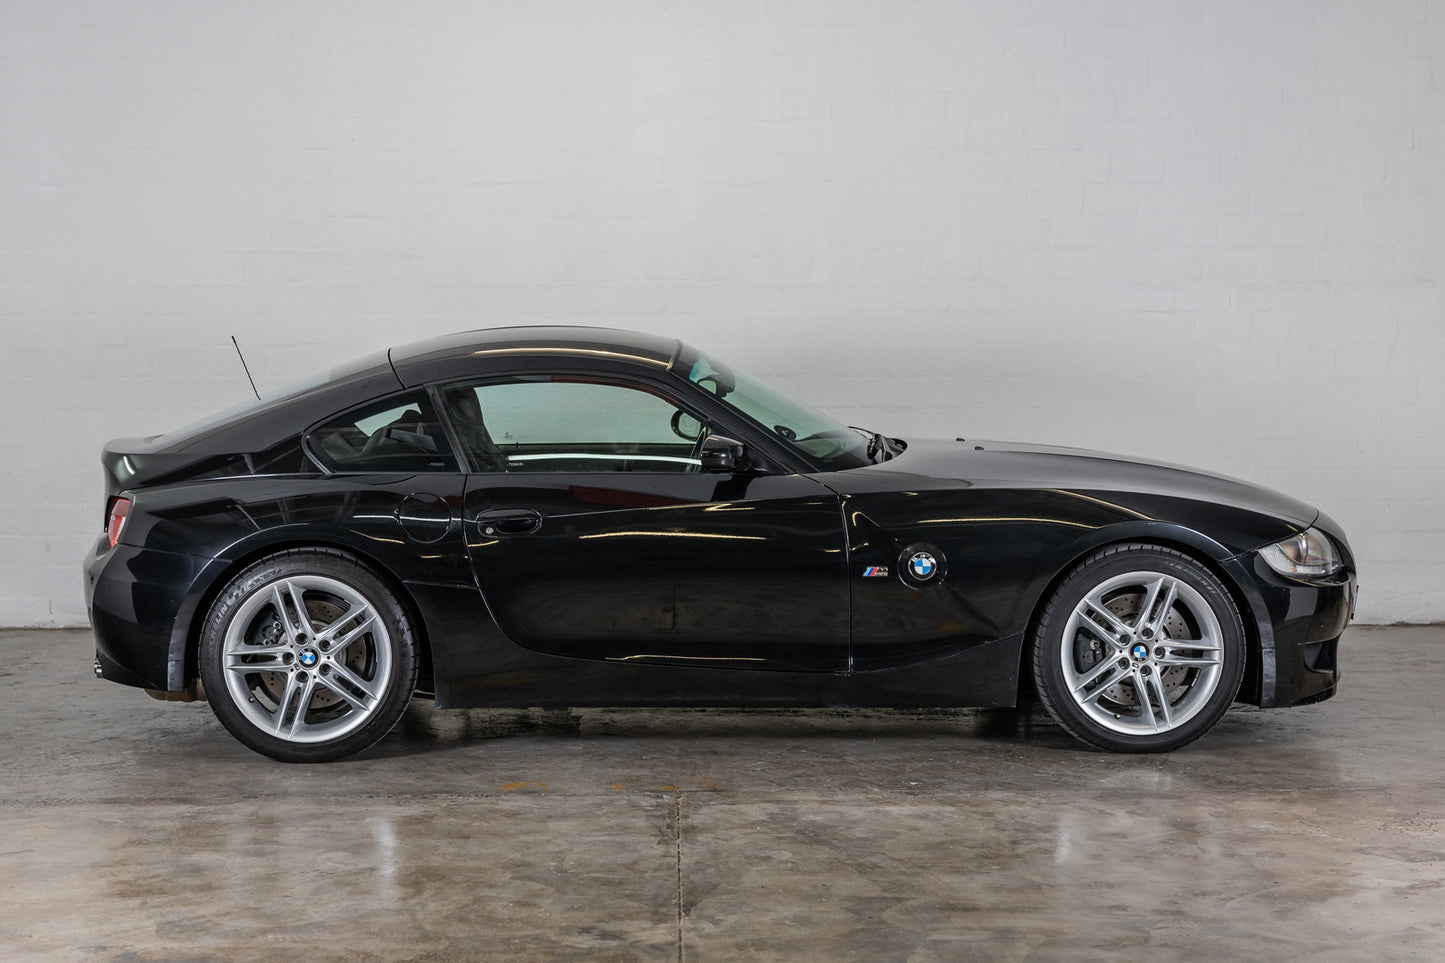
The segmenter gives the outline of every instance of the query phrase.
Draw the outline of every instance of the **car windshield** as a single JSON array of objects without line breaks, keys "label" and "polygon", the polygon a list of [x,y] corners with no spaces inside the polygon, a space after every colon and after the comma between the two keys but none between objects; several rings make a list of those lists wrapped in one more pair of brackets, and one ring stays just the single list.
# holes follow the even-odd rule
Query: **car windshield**
[{"label": "car windshield", "polygon": [[726,405],[755,422],[824,470],[835,471],[873,464],[868,435],[844,425],[756,379],[718,360],[705,356],[691,348],[685,348],[679,359],[679,370],[687,372],[687,379],[714,395]]}]

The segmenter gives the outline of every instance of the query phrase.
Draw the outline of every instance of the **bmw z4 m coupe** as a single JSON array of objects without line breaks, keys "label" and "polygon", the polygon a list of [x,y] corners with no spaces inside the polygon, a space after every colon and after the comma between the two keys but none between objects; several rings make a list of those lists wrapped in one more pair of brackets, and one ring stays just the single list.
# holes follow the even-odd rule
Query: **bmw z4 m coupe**
[{"label": "bmw z4 m coupe", "polygon": [[726,706],[1012,706],[1032,688],[1064,730],[1093,747],[1124,752],[1169,751],[1203,736],[1236,701],[1267,707],[1320,702],[1336,692],[1339,642],[1356,594],[1353,554],[1340,527],[1314,508],[1265,489],[1209,473],[1082,450],[984,441],[900,439],[845,426],[687,344],[659,337],[597,328],[484,329],[406,345],[335,370],[300,389],[168,434],[109,442],[101,454],[108,488],[104,525],[84,570],[98,676],[172,700],[207,699],[220,722],[246,746],[282,761],[327,761],[362,751],[390,732],[415,694],[443,707]]}]

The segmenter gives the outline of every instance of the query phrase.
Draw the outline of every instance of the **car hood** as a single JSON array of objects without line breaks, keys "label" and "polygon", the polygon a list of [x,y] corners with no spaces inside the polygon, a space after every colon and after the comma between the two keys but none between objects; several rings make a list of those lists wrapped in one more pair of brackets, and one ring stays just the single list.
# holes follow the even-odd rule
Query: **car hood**
[{"label": "car hood", "polygon": [[1274,491],[1241,480],[1188,467],[1084,449],[987,440],[974,441],[911,440],[903,453],[888,461],[859,471],[875,476],[909,475],[964,484],[976,488],[1041,488],[1119,496],[1115,500],[1151,510],[1158,499],[1185,499],[1227,506],[1272,516],[1306,529],[1320,516],[1316,508]]}]

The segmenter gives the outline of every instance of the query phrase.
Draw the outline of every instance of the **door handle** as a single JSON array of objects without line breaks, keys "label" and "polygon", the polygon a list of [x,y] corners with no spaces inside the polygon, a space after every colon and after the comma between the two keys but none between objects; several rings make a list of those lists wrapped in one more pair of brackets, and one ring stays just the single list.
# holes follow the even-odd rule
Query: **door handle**
[{"label": "door handle", "polygon": [[505,509],[481,512],[476,517],[476,522],[484,534],[491,536],[512,536],[529,534],[538,530],[542,524],[543,516],[538,511],[527,509]]}]

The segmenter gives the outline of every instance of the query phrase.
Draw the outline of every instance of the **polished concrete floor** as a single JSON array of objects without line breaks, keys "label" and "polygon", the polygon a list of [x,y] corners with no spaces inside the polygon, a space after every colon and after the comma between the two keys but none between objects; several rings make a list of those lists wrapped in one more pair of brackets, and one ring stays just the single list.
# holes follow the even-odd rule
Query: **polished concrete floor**
[{"label": "polished concrete floor", "polygon": [[1082,750],[1046,720],[1026,713],[959,711],[439,711],[415,705],[393,736],[357,760],[309,768],[272,763],[234,743],[203,706],[168,704],[90,677],[89,635],[73,631],[0,631],[0,959],[149,960],[799,959],[922,960],[1445,960],[1445,627],[1351,628],[1342,647],[1346,676],[1339,698],[1316,707],[1262,711],[1238,707],[1202,743],[1165,757],[1122,757]]}]

